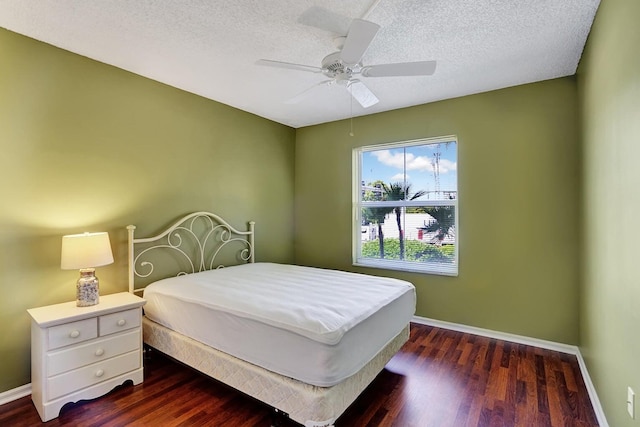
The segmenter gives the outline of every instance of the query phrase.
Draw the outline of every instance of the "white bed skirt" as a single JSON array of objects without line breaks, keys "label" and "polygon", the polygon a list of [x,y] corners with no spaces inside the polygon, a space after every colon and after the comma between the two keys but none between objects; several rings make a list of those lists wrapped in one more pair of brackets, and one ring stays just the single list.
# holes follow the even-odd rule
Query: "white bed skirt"
[{"label": "white bed skirt", "polygon": [[320,387],[307,384],[272,372],[217,350],[169,329],[144,317],[143,322],[144,343],[195,369],[288,414],[290,418],[308,427],[321,427],[332,426],[336,420],[372,381],[409,338],[409,324],[394,338],[367,364],[358,372],[344,381],[331,387]]}]

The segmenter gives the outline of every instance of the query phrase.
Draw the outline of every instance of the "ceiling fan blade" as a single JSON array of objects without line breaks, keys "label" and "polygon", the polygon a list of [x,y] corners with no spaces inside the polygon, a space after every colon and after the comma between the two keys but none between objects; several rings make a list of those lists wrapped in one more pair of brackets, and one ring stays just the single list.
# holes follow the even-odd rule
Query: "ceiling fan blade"
[{"label": "ceiling fan blade", "polygon": [[341,15],[319,6],[313,6],[304,11],[298,19],[298,22],[305,25],[314,27],[334,33],[343,36],[348,32],[351,19],[345,16]]},{"label": "ceiling fan blade", "polygon": [[332,84],[335,82],[332,78],[331,80],[325,80],[312,86],[295,96],[285,101],[285,104],[296,104],[302,101],[308,97],[312,91],[314,91],[317,87],[327,85],[327,86]]},{"label": "ceiling fan blade", "polygon": [[367,108],[379,102],[378,98],[371,92],[365,84],[358,80],[351,80],[347,86],[347,88],[353,97],[363,108]]},{"label": "ceiling fan blade", "polygon": [[376,77],[399,76],[425,76],[434,74],[436,67],[436,61],[422,61],[420,62],[394,63],[390,64],[383,64],[363,67],[361,74],[366,77]]},{"label": "ceiling fan blade", "polygon": [[342,50],[340,56],[341,60],[346,64],[351,65],[358,64],[380,28],[380,26],[372,22],[359,19],[353,19]]},{"label": "ceiling fan blade", "polygon": [[274,67],[288,69],[311,72],[316,73],[321,73],[323,69],[318,67],[305,65],[271,60],[261,59],[255,62],[258,65]]}]

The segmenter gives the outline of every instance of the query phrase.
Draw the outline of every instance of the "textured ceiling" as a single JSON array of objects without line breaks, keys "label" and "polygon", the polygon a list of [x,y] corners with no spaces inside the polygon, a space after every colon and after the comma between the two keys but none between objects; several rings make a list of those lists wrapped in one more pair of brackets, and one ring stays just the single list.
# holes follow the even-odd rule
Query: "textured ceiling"
[{"label": "textured ceiling", "polygon": [[[575,74],[592,23],[600,0],[227,0],[136,0],[0,0],[0,27],[13,31],[67,50],[293,127],[299,127],[384,111]],[[297,70],[266,67],[255,64],[261,58],[320,67],[321,58],[336,51],[335,38],[345,35],[353,18],[364,18],[382,26],[361,61],[366,65],[412,61],[437,60],[437,69],[432,76],[406,77],[365,77],[361,79],[381,101],[366,109],[355,103],[342,85],[316,86],[296,104],[286,102],[327,78],[322,75]]]}]

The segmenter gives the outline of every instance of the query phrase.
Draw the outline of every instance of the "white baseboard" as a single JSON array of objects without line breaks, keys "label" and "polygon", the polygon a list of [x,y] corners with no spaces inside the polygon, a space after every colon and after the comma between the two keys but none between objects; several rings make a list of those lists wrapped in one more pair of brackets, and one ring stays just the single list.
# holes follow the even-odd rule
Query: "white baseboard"
[{"label": "white baseboard", "polygon": [[452,330],[477,335],[495,339],[533,346],[559,352],[576,355],[580,352],[577,346],[549,341],[513,334],[486,329],[460,324],[422,317],[414,316],[413,322]]},{"label": "white baseboard", "polygon": [[31,394],[31,383],[24,385],[4,392],[0,393],[0,405],[11,402]]},{"label": "white baseboard", "polygon": [[592,405],[600,427],[609,427],[608,423],[598,397],[594,386],[589,375],[586,365],[578,347],[577,346],[543,340],[535,338],[502,332],[449,322],[417,316],[413,316],[412,322],[427,325],[490,338],[543,348],[548,350],[571,354],[576,356]]},{"label": "white baseboard", "polygon": [[609,427],[608,423],[605,416],[604,411],[602,407],[593,383],[592,382],[587,370],[585,362],[580,352],[575,356],[577,357],[581,372],[588,392],[600,427]]}]

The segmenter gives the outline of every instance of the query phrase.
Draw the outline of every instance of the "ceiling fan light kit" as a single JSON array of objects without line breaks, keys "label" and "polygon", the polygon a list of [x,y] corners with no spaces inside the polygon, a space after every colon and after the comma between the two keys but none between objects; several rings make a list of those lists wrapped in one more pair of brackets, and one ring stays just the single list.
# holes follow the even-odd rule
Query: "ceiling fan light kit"
[{"label": "ceiling fan light kit", "polygon": [[435,73],[436,61],[427,61],[395,63],[362,66],[362,58],[381,27],[377,24],[361,19],[353,19],[346,37],[338,37],[333,41],[340,50],[324,57],[320,67],[263,59],[256,62],[260,65],[323,74],[330,79],[319,83],[306,90],[287,101],[287,103],[298,103],[308,96],[312,89],[318,86],[337,84],[346,88],[353,98],[364,108],[368,108],[380,101],[367,86],[355,76],[371,77],[426,76]]}]

